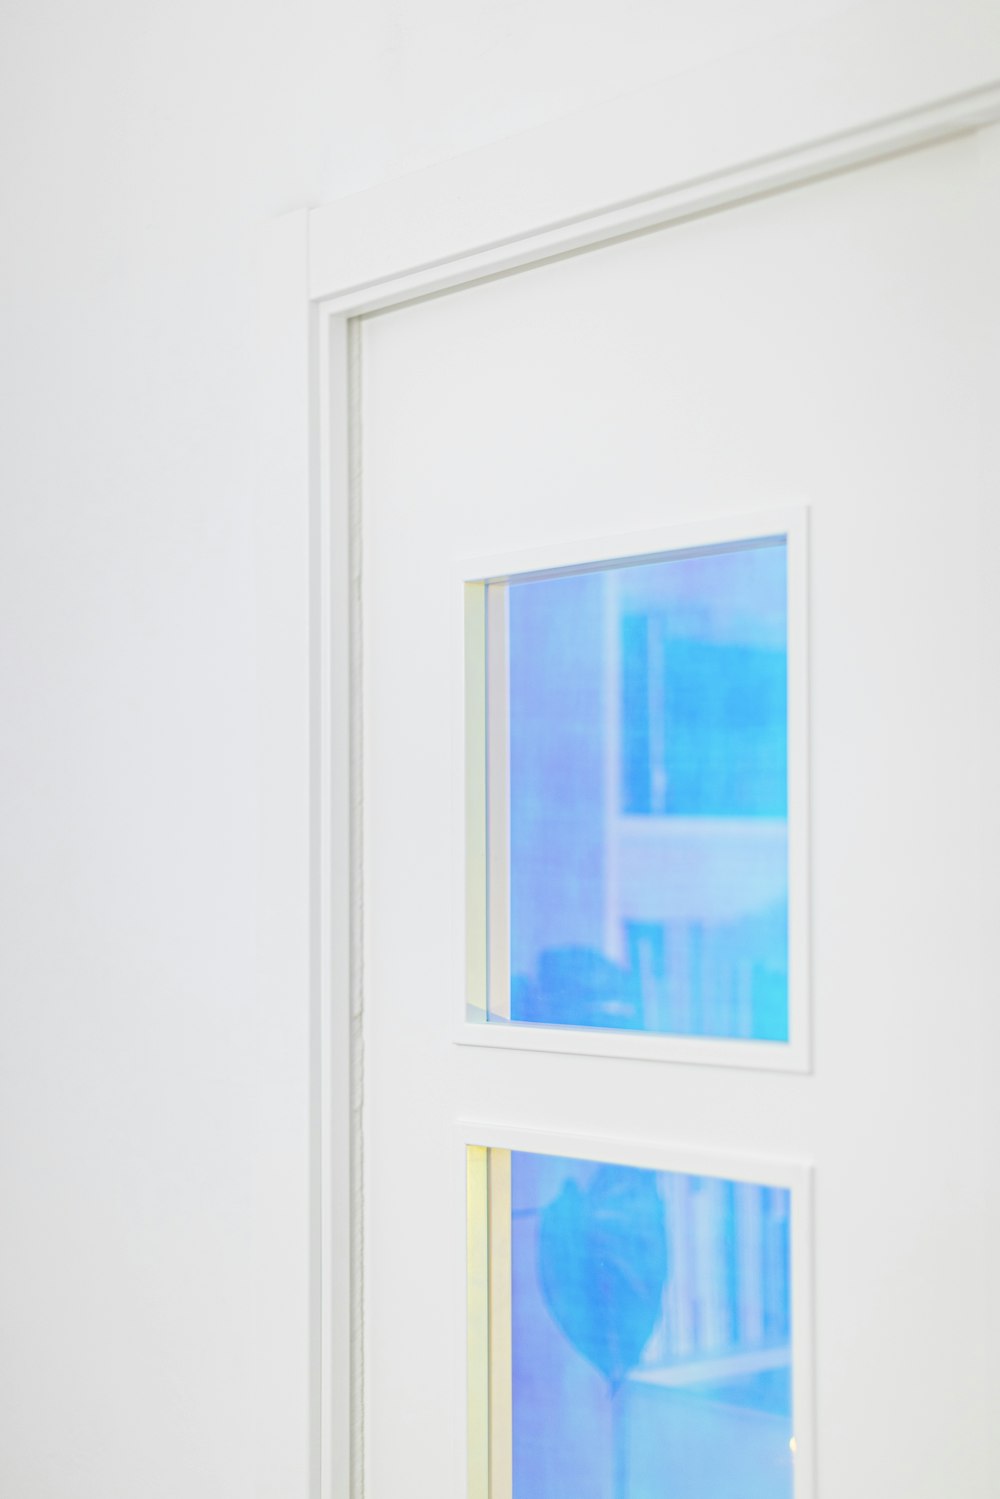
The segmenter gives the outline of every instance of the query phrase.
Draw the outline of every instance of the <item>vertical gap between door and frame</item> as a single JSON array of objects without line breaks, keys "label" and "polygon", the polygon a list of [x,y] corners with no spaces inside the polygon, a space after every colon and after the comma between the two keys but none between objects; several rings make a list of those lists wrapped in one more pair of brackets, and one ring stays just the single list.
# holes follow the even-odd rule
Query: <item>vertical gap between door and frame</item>
[{"label": "vertical gap between door and frame", "polygon": [[363,994],[364,963],[362,631],[361,600],[362,554],[361,491],[360,331],[356,320],[319,308],[315,334],[317,399],[311,560],[313,741],[313,1029],[316,1041],[313,1075],[313,1306],[311,1488],[314,1499],[360,1499],[364,1491],[364,1154],[363,1145],[364,1071]]},{"label": "vertical gap between door and frame", "polygon": [[487,785],[488,832],[487,836],[488,982],[487,1010],[492,1019],[510,1019],[509,906],[510,889],[509,718],[508,586],[503,580],[486,583]]}]

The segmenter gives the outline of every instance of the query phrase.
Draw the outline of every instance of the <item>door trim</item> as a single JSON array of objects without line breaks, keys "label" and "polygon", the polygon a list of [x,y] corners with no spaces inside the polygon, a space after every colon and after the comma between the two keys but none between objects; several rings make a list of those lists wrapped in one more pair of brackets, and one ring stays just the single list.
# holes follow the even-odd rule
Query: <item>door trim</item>
[{"label": "door trim", "polygon": [[[267,398],[260,417],[267,457],[258,500],[258,619],[267,657],[262,677],[265,724],[273,687],[283,721],[266,729],[260,793],[262,880],[260,1002],[265,1034],[284,1039],[288,1022],[310,1036],[299,1085],[309,1105],[300,1148],[309,1161],[308,1227],[291,1235],[303,1262],[293,1277],[288,1245],[280,1263],[290,1304],[308,1378],[307,1465],[289,1464],[283,1491],[315,1499],[361,1499],[364,1490],[363,1257],[363,949],[361,548],[360,379],[356,318],[807,183],[817,178],[963,135],[1000,120],[1000,15],[990,0],[954,0],[942,5],[941,37],[907,0],[884,0],[822,25],[607,106],[602,105],[339,202],[274,220],[263,237],[258,293],[265,317],[259,345]],[[274,1295],[274,1264],[260,1295]],[[308,1279],[308,1297],[297,1298],[299,1279]],[[261,1197],[262,1225],[271,1211]]]},{"label": "door trim", "polygon": [[[472,210],[463,216],[442,212],[455,220],[431,261],[418,259],[423,247],[402,234],[384,273],[370,280],[343,284],[357,269],[341,251],[350,237],[372,231],[377,244],[379,224],[372,230],[367,221],[374,211],[367,194],[313,212],[310,217],[310,288],[329,316],[356,316],[383,310],[414,299],[456,289],[480,279],[519,270],[548,259],[593,248],[616,239],[716,211],[826,176],[966,134],[1000,119],[1000,80],[970,91],[814,139],[793,139],[782,149],[749,159],[738,153],[727,164],[691,177],[678,174],[662,186],[634,198],[601,200],[579,214],[554,222],[525,217],[524,226],[498,239],[479,240],[482,230]],[[420,184],[421,200],[404,210],[391,201],[399,190],[394,183],[371,194],[382,199],[377,216],[395,223],[396,212],[408,212],[419,219],[438,208],[432,183]],[[472,180],[478,168],[486,168],[485,178],[476,183],[477,190],[501,193],[514,162],[481,161],[479,151],[460,160]],[[343,221],[343,214],[356,214],[358,222]]]}]

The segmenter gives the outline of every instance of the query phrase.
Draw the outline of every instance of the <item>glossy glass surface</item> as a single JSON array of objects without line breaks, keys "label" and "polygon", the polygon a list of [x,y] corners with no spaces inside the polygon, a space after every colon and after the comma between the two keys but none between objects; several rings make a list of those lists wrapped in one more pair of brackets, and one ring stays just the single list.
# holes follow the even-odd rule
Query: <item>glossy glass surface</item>
[{"label": "glossy glass surface", "polygon": [[788,1040],[787,662],[786,544],[778,539],[506,585],[509,848],[509,992],[490,994],[490,1018],[774,1041]]},{"label": "glossy glass surface", "polygon": [[789,1192],[785,1189],[540,1155],[511,1152],[511,1266],[513,1499],[792,1499],[793,1492],[791,1392]]}]

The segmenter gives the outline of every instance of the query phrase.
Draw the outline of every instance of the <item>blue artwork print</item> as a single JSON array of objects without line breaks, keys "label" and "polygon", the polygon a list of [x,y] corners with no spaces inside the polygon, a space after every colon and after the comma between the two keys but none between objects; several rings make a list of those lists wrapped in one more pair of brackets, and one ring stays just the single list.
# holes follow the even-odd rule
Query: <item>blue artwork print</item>
[{"label": "blue artwork print", "polygon": [[491,1000],[491,1014],[517,1021],[772,1041],[788,1040],[788,863],[787,544],[779,539],[508,584],[510,866],[510,993]]},{"label": "blue artwork print", "polygon": [[614,1399],[628,1374],[635,1368],[661,1316],[663,1291],[667,1272],[667,1249],[663,1210],[654,1174],[622,1166],[603,1165],[586,1187],[570,1179],[541,1214],[539,1245],[539,1275],[546,1306],[568,1340],[606,1379],[612,1405],[613,1499],[628,1499],[628,1460],[625,1403]]},{"label": "blue artwork print", "polygon": [[513,1499],[791,1499],[793,1488],[791,1399],[790,1200],[786,1189],[610,1164],[511,1152]]},{"label": "blue artwork print", "polygon": [[622,1166],[602,1165],[586,1188],[570,1178],[541,1214],[539,1244],[539,1274],[545,1301],[553,1317],[575,1348],[605,1377],[613,1394],[638,1360],[660,1316],[667,1266],[665,1221],[654,1174]]}]

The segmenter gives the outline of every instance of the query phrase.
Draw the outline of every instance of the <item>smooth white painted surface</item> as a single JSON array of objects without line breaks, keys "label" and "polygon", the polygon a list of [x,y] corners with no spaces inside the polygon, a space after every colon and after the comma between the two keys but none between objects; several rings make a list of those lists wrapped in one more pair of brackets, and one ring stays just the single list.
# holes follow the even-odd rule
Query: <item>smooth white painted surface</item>
[{"label": "smooth white painted surface", "polygon": [[546,0],[541,6],[526,0],[441,0],[417,7],[395,0],[391,5],[353,7],[344,15],[344,43],[356,65],[339,80],[344,114],[356,122],[356,135],[333,144],[350,192],[365,189],[365,153],[377,167],[377,177],[388,178],[540,126],[593,104],[607,101],[788,33],[811,29],[828,17],[851,8],[851,0],[758,0],[751,9],[735,0],[622,0],[612,11],[604,0]]},{"label": "smooth white painted surface", "polygon": [[[314,296],[349,297],[357,288],[373,287],[369,306],[378,306],[378,281],[414,271],[427,291],[449,283],[445,268],[450,257],[492,247],[494,263],[501,247],[530,234],[556,241],[532,247],[534,259],[572,247],[572,225],[603,209],[609,221],[598,235],[581,234],[579,244],[641,226],[643,206],[662,196],[682,199],[697,186],[703,197],[720,175],[800,149],[820,149],[832,167],[839,151],[849,161],[851,137],[890,121],[895,132],[920,140],[925,107],[949,101],[971,116],[984,107],[996,119],[996,103],[988,98],[1000,74],[1000,12],[991,0],[960,0],[916,6],[909,0],[869,0],[857,6],[801,7],[797,23],[772,29],[766,23],[767,5],[753,7],[760,28],[752,43],[729,52],[722,36],[688,72],[520,133],[506,134],[492,145],[316,211],[312,220],[310,281]],[[686,10],[708,19],[712,7],[671,6],[659,11],[666,32]],[[667,217],[654,205],[648,223]],[[503,267],[488,263],[483,274]]]},{"label": "smooth white painted surface", "polygon": [[253,1371],[258,1383],[259,1418],[254,1434],[254,1480],[262,1496],[307,1488],[315,1411],[310,1404],[320,1357],[316,1229],[310,1208],[320,1164],[311,1147],[321,1124],[316,1115],[320,1037],[315,1006],[310,1008],[315,962],[312,936],[313,818],[312,678],[310,660],[314,630],[311,577],[319,558],[308,502],[310,477],[311,335],[309,308],[302,294],[307,265],[307,213],[301,212],[276,219],[261,237],[257,314],[260,340],[259,443],[255,514],[257,631],[254,643],[257,675],[257,779],[255,1040],[253,1265],[255,1269]]},{"label": "smooth white painted surface", "polygon": [[[139,5],[108,2],[86,8],[46,1],[5,8],[0,63],[0,186],[3,274],[0,284],[0,692],[0,1492],[8,1499],[240,1499],[307,1492],[308,1016],[300,974],[307,868],[295,888],[308,761],[258,829],[258,775],[298,730],[282,719],[308,675],[296,602],[308,585],[306,540],[294,515],[267,555],[298,577],[273,605],[259,649],[254,555],[257,481],[289,494],[288,450],[304,426],[305,371],[290,385],[287,308],[257,314],[258,244],[265,221],[314,193],[318,83],[307,44],[324,22],[310,6]],[[277,252],[283,283],[301,309],[305,266],[301,230],[297,259]],[[257,943],[258,898],[285,938]],[[283,862],[258,886],[259,848]],[[263,346],[283,371],[270,382]]]},{"label": "smooth white painted surface", "polygon": [[[987,359],[992,346],[981,312],[993,292],[982,221],[998,190],[995,129],[365,321],[363,336],[366,681],[367,999],[368,1452],[372,1494],[398,1493],[415,1465],[442,1491],[453,1461],[455,1424],[440,1403],[459,1329],[444,1321],[459,1257],[434,1226],[452,1221],[454,1186],[446,1144],[456,1117],[808,1160],[816,1164],[816,1388],[820,1494],[994,1495],[1000,1472],[991,1418],[996,1246],[995,1092],[982,1064],[995,1050],[992,920],[980,902],[996,858],[980,831],[997,813],[993,763],[981,725],[993,682],[980,646],[995,628],[995,596],[973,586],[973,537],[991,533]],[[453,557],[579,544],[615,518],[624,531],[806,499],[811,509],[815,1072],[803,1078],[448,1045],[455,944],[453,846],[445,818],[458,774],[453,735]],[[426,1370],[415,1383],[400,1346],[425,1349]]]},{"label": "smooth white painted surface", "polygon": [[[305,800],[309,792],[300,334],[294,229],[265,235],[264,260],[286,288],[257,315],[257,243],[267,222],[290,208],[338,200],[549,121],[574,181],[594,187],[574,116],[770,36],[776,45],[838,13],[839,3],[754,5],[683,3],[457,0],[263,4],[41,3],[7,11],[0,57],[0,199],[3,215],[0,490],[0,648],[2,652],[0,1038],[0,1492],[22,1499],[305,1498],[310,1458],[303,1398],[316,1348],[310,1345],[309,1091]],[[968,39],[951,6],[926,7],[921,57],[962,58]],[[890,40],[870,66],[891,76],[897,62]]]}]

